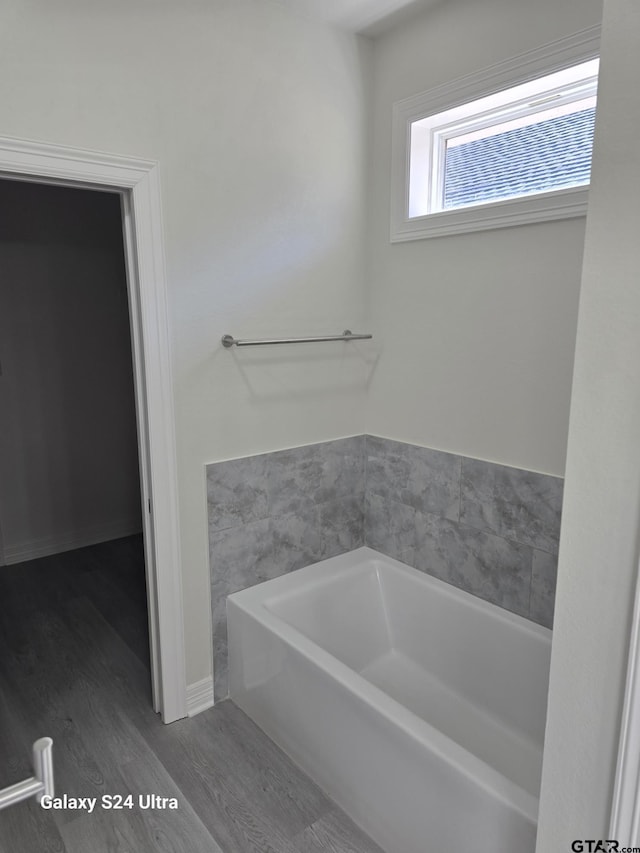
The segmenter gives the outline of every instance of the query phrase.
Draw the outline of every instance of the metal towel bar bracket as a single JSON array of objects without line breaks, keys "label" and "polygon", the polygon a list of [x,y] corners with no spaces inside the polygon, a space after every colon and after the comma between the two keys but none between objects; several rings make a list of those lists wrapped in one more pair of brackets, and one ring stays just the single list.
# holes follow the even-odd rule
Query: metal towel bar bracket
[{"label": "metal towel bar bracket", "polygon": [[284,344],[308,343],[332,341],[345,341],[370,339],[374,336],[371,334],[354,334],[348,328],[340,335],[293,338],[271,339],[237,339],[230,335],[224,335],[221,340],[222,344],[225,348],[229,348],[233,346],[254,346]]},{"label": "metal towel bar bracket", "polygon": [[54,784],[52,754],[53,740],[48,737],[42,737],[33,744],[33,764],[34,776],[24,781],[0,790],[0,810],[34,796],[39,803],[44,795],[53,797],[54,793]]}]

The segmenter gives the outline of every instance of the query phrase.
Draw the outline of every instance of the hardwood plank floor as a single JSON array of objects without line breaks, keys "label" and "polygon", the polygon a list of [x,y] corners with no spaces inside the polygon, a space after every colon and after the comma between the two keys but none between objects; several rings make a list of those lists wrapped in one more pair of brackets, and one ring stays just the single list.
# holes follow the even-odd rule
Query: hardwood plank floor
[{"label": "hardwood plank floor", "polygon": [[[380,849],[229,700],[196,717],[165,726],[151,709],[144,561],[140,536],[129,538],[0,569],[0,788],[30,776],[31,742],[45,734],[53,738],[57,796],[97,798],[95,810],[43,810],[33,799],[0,811],[0,853],[264,853],[381,853]],[[137,799],[141,793],[176,799],[178,809],[141,809]],[[113,810],[100,807],[102,796],[133,793],[135,807]]]}]

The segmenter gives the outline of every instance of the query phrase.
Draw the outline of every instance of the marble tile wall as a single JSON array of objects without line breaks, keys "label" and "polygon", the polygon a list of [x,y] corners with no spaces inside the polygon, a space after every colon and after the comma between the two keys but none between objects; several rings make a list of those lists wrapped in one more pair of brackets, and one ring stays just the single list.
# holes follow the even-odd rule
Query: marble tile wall
[{"label": "marble tile wall", "polygon": [[215,701],[227,695],[227,647],[226,596],[236,591],[326,558],[358,548],[364,544],[364,514],[365,436],[359,436],[207,465],[207,488],[214,647]]},{"label": "marble tile wall", "polygon": [[373,436],[366,436],[365,541],[367,545],[463,589],[548,627],[552,625],[563,482],[560,478],[432,450]]},{"label": "marble tile wall", "polygon": [[208,465],[207,480],[216,702],[227,695],[226,597],[233,592],[364,544],[550,628],[552,623],[563,479],[543,475],[373,436],[358,436]]}]

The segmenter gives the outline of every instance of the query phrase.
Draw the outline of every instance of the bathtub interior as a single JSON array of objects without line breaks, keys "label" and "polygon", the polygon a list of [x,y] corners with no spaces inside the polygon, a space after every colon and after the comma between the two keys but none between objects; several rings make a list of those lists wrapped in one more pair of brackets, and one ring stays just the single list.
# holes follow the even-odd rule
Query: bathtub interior
[{"label": "bathtub interior", "polygon": [[370,551],[359,564],[310,575],[301,582],[264,599],[264,608],[415,714],[424,723],[435,728],[535,797],[539,796],[550,649],[550,631],[391,560],[372,559]]},{"label": "bathtub interior", "polygon": [[265,608],[352,669],[358,672],[391,650],[392,643],[378,568],[374,563],[354,567],[344,572],[331,571],[304,579],[303,583],[277,595],[267,598],[264,603]]}]

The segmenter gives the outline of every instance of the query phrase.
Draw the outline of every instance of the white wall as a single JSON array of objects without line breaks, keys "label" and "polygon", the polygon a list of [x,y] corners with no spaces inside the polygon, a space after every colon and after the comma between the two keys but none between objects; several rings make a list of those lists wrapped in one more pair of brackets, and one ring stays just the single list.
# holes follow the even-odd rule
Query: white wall
[{"label": "white wall", "polygon": [[374,48],[374,106],[373,149],[370,165],[371,209],[369,248],[370,311],[381,355],[371,382],[367,431],[452,452],[556,475],[563,475],[585,218],[390,245],[389,238],[391,111],[393,102],[476,71],[600,22],[600,0],[539,0],[447,0],[378,38]]},{"label": "white wall", "polygon": [[4,180],[0,182],[0,422],[0,518],[6,562],[12,563],[141,531],[141,507],[127,293],[119,196]]},{"label": "white wall", "polygon": [[160,161],[165,228],[177,419],[177,447],[188,682],[199,681],[211,672],[208,557],[204,465],[211,461],[363,432],[365,367],[355,347],[327,345],[305,349],[224,352],[219,344],[220,335],[263,336],[332,332],[363,325],[364,284],[362,246],[367,49],[363,41],[289,13],[280,3],[263,0],[216,0],[179,2],[130,0],[90,5],[81,1],[5,0],[0,11],[0,110],[2,134],[156,159]]},{"label": "white wall", "polygon": [[[598,112],[580,303],[570,423],[548,715],[537,853],[568,850],[572,838],[607,838],[625,678],[631,614],[638,563],[638,521],[640,517],[640,185],[640,153],[637,142],[640,129],[640,9],[637,0],[605,0]],[[632,840],[619,838],[621,848]]]}]

